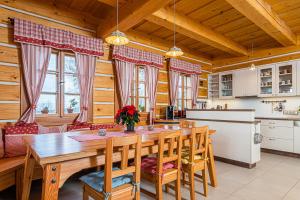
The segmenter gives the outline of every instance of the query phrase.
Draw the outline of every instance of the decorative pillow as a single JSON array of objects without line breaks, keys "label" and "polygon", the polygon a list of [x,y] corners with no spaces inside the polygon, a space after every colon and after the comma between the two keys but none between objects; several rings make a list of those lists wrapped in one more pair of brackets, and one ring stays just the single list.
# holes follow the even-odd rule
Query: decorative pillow
[{"label": "decorative pillow", "polygon": [[116,128],[120,126],[121,125],[115,124],[92,124],[90,127],[91,131],[92,130],[107,129]]},{"label": "decorative pillow", "polygon": [[4,157],[4,151],[3,136],[3,130],[1,130],[0,137],[0,159]]},{"label": "decorative pillow", "polygon": [[[156,174],[157,170],[157,158],[155,157],[149,157],[142,159],[141,166],[141,170],[144,172],[152,174]],[[167,163],[164,163],[163,166],[163,174],[166,170],[170,169],[175,168],[175,164],[171,162]]]},{"label": "decorative pillow", "polygon": [[5,157],[12,157],[26,155],[26,145],[25,145],[23,140],[23,136],[28,135],[33,135],[38,134],[38,125],[35,123],[26,124],[24,123],[19,123],[14,126],[7,126],[5,127],[4,136],[4,147]]},{"label": "decorative pillow", "polygon": [[80,129],[90,128],[91,124],[92,123],[88,123],[84,122],[86,123],[75,123],[71,125],[68,125],[67,130],[68,131]]},{"label": "decorative pillow", "polygon": [[38,133],[41,134],[56,133],[62,133],[67,132],[67,125],[57,126],[47,127],[40,125],[38,125]]}]

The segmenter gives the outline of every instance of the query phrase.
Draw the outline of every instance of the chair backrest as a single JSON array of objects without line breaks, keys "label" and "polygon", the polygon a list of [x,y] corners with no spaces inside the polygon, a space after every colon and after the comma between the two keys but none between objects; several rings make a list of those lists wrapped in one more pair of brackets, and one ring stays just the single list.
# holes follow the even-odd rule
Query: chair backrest
[{"label": "chair backrest", "polygon": [[163,164],[166,163],[173,162],[178,170],[180,170],[181,160],[182,139],[182,137],[181,130],[175,130],[177,131],[172,131],[162,132],[159,137],[158,146],[158,152],[157,175],[162,175],[163,173]]},{"label": "chair backrest", "polygon": [[183,128],[191,128],[196,127],[196,122],[195,121],[187,120],[182,120],[184,121],[180,121],[180,127]]},{"label": "chair backrest", "polygon": [[[105,167],[104,182],[104,191],[109,194],[112,190],[112,179],[121,176],[128,174],[133,173],[133,181],[138,184],[140,181],[140,177],[141,155],[141,135],[131,135],[133,136],[120,137],[108,138],[106,141]],[[112,170],[113,164],[114,153],[120,153],[121,159],[121,166],[119,170]],[[134,165],[128,165],[129,161],[129,155],[134,155]]]},{"label": "chair backrest", "polygon": [[208,138],[209,130],[208,126],[204,126],[202,127],[196,127],[192,128],[192,131],[190,139],[190,144],[189,161],[190,163],[194,163],[195,161],[195,156],[199,155],[204,159],[206,160],[207,158],[208,146]]}]

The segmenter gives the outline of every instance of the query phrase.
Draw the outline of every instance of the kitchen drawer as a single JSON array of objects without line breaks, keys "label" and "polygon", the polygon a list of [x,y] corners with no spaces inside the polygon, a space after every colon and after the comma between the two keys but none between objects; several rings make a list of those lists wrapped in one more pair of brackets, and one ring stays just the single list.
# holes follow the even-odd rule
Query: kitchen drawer
[{"label": "kitchen drawer", "polygon": [[294,148],[293,145],[293,140],[289,140],[276,138],[264,137],[261,146],[263,148],[274,150],[282,151],[287,152],[293,152]]},{"label": "kitchen drawer", "polygon": [[285,139],[289,139],[293,140],[294,136],[294,128],[282,127],[270,125],[268,126],[261,126],[261,134],[265,137],[276,138]]},{"label": "kitchen drawer", "polygon": [[294,129],[294,153],[296,153],[300,154],[300,128],[299,126],[295,126]]},{"label": "kitchen drawer", "polygon": [[294,122],[293,121],[285,120],[261,120],[261,125],[266,126],[277,126],[286,127],[293,128],[294,124]]}]

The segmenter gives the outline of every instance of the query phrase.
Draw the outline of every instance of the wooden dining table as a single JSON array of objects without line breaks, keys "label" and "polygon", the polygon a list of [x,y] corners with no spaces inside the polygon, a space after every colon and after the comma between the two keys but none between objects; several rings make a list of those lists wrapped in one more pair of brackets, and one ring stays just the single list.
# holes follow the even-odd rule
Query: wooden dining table
[{"label": "wooden dining table", "polygon": [[[43,168],[42,200],[57,200],[59,188],[61,187],[70,176],[84,169],[105,165],[105,158],[104,151],[106,143],[106,139],[101,139],[82,141],[77,141],[74,138],[89,134],[97,135],[97,131],[79,131],[77,132],[44,134],[31,136],[24,136],[24,141],[27,146],[27,153],[25,163],[22,196],[22,200],[28,200],[30,192],[32,179],[34,173],[35,165],[39,165]],[[169,129],[159,130],[157,133],[148,134],[144,131],[141,135],[142,139],[142,156],[144,156],[157,153],[158,149],[157,141],[160,133],[163,132],[174,131]],[[209,160],[209,166],[208,164],[211,184],[215,188],[217,185],[215,171],[214,161],[211,143],[210,143],[208,152]],[[188,139],[192,129],[184,128],[182,130],[184,140]],[[121,154],[115,153],[113,157],[113,161],[116,162],[120,161]],[[128,157],[133,159],[134,155],[134,151],[130,151]],[[216,131],[210,129],[210,135],[215,133]],[[109,131],[106,135],[110,135]]]}]

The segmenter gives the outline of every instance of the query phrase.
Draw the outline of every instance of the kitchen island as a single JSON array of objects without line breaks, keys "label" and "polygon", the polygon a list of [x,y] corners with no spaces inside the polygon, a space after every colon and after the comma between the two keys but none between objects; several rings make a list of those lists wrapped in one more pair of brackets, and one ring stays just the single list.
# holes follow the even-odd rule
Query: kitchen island
[{"label": "kitchen island", "polygon": [[255,110],[251,109],[228,109],[224,110],[204,109],[190,109],[186,111],[186,118],[189,120],[195,120],[197,125],[200,126],[208,125],[210,129],[214,129],[218,133],[212,136],[214,150],[214,154],[217,160],[249,168],[255,167],[257,162],[260,161],[260,144],[255,142],[255,137],[260,135],[260,121],[255,119]]}]

